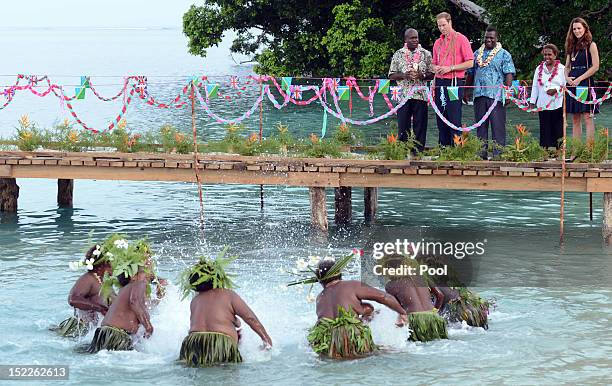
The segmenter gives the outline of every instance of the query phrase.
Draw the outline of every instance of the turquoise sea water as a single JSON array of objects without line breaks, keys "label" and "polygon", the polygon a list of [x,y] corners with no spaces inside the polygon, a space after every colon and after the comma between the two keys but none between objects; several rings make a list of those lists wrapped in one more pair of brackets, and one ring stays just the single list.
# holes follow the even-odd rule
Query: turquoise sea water
[{"label": "turquoise sea water", "polygon": [[[612,370],[612,294],[609,281],[612,271],[612,258],[601,244],[601,195],[594,195],[594,219],[590,222],[588,194],[568,194],[566,204],[566,244],[559,248],[559,194],[551,193],[454,191],[380,190],[378,222],[364,225],[361,189],[353,189],[353,222],[345,227],[332,226],[326,238],[310,231],[308,192],[305,188],[264,187],[265,207],[260,211],[259,186],[205,186],[205,239],[200,238],[197,192],[194,184],[76,180],[74,209],[57,209],[55,180],[18,180],[21,190],[18,214],[0,214],[0,364],[70,364],[70,384],[340,384],[608,384]],[[371,252],[374,243],[396,239],[487,240],[478,275],[480,294],[497,300],[488,331],[452,325],[449,340],[425,344],[405,343],[406,331],[392,327],[393,313],[384,309],[371,325],[375,341],[386,348],[382,354],[358,361],[334,362],[319,360],[306,345],[306,331],[315,321],[314,305],[306,301],[306,292],[283,287],[292,277],[278,271],[295,267],[295,259],[313,254],[337,256],[356,246]],[[234,266],[240,293],[259,316],[274,341],[272,352],[258,351],[258,338],[248,328],[242,349],[245,364],[207,369],[186,369],[174,362],[188,327],[188,306],[173,289],[152,315],[156,333],[135,352],[107,352],[86,356],[73,352],[78,342],[58,338],[46,330],[72,313],[65,299],[78,274],[68,270],[68,262],[80,258],[91,236],[96,241],[113,232],[124,232],[132,238],[148,236],[157,252],[161,273],[172,281],[200,253],[214,253],[227,243],[241,257]],[[3,73],[47,73],[65,84],[76,79],[64,75],[123,75],[127,73],[150,74],[149,81],[166,82],[149,90],[161,99],[170,99],[190,74],[247,74],[250,68],[235,65],[222,46],[204,60],[186,55],[185,42],[177,30],[27,30],[2,32],[0,42],[11,60],[3,60]],[[0,135],[8,136],[20,114],[28,113],[43,126],[63,117],[57,100],[23,96],[0,113]],[[127,117],[136,129],[156,128],[167,121],[187,130],[190,120],[188,112],[160,112],[136,102]],[[307,134],[321,117],[320,107],[294,108],[279,114],[268,107],[263,117],[268,126],[282,119],[293,129]],[[106,105],[89,97],[80,106],[84,118],[101,125],[115,114],[117,105]],[[217,104],[219,111],[229,116],[245,109],[251,99],[245,98],[235,104]],[[223,135],[216,124],[199,115],[201,134],[212,137]],[[385,131],[385,123],[367,131],[373,139]],[[329,219],[333,219],[333,191],[328,191]],[[522,113],[514,112],[510,119],[524,122]],[[357,278],[360,271],[357,263],[348,275]],[[103,89],[109,95],[119,87],[112,84]],[[610,120],[606,110],[597,121]],[[121,77],[110,77],[108,83],[120,81]],[[431,142],[437,133],[430,129]],[[21,50],[25,44],[36,49]],[[183,77],[170,79],[155,75]],[[247,123],[255,129],[256,120]]]}]

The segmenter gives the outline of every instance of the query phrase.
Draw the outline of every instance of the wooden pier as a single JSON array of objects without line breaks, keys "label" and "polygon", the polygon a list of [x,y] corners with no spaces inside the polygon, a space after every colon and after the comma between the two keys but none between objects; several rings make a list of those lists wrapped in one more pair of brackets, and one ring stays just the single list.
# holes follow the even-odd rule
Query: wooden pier
[{"label": "wooden pier", "polygon": [[[366,219],[373,220],[376,212],[378,188],[443,189],[530,191],[561,191],[562,164],[558,161],[525,163],[482,161],[475,162],[400,161],[303,158],[199,154],[198,170],[203,184],[241,184],[302,186],[310,188],[311,216],[314,227],[327,229],[325,188],[335,188],[335,223],[349,222],[351,217],[351,188],[364,187],[364,211]],[[19,191],[16,178],[45,178],[58,180],[58,204],[69,207],[72,203],[73,179],[196,182],[194,155],[128,153],[70,152],[37,152],[3,151],[0,155],[0,211],[16,211]],[[604,238],[612,241],[612,163],[591,164],[567,163],[563,188],[568,192],[604,193]]]}]

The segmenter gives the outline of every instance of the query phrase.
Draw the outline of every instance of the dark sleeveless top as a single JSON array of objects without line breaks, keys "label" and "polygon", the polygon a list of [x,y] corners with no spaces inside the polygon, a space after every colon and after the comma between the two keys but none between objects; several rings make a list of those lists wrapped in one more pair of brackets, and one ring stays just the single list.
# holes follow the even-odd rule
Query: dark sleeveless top
[{"label": "dark sleeveless top", "polygon": [[[572,52],[570,55],[570,64],[571,68],[569,76],[575,78],[580,76],[586,72],[588,68],[592,67],[593,63],[590,51],[590,44],[588,47],[577,52]],[[592,87],[592,76],[580,82],[580,86],[587,86]]]},{"label": "dark sleeveless top", "polygon": [[[593,64],[592,58],[590,52],[590,44],[588,47],[577,52],[572,52],[570,55],[570,69],[569,76],[576,78],[585,73]],[[587,105],[568,96],[566,103],[566,111],[569,113],[592,113],[596,114],[599,113],[599,106]],[[584,87],[594,87],[595,85],[594,80],[590,77],[584,80],[578,85]],[[576,92],[576,87],[567,87],[574,95]],[[587,100],[592,100],[591,89],[588,92]]]}]

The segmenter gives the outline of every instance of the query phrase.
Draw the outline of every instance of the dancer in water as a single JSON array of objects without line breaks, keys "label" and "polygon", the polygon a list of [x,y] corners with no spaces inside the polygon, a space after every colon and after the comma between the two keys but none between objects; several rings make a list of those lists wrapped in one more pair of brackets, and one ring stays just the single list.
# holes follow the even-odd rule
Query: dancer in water
[{"label": "dancer in water", "polygon": [[112,293],[115,286],[120,287],[117,297],[114,299],[99,328],[96,331],[92,341],[86,351],[95,353],[101,350],[133,350],[133,338],[142,324],[145,331],[144,338],[152,336],[153,330],[146,301],[150,290],[150,282],[149,277],[154,274],[146,262],[148,257],[143,246],[147,242],[140,240],[130,245],[122,235],[112,235],[105,242],[102,248],[103,252],[111,262],[114,276],[105,276],[101,292],[105,297]]},{"label": "dancer in water", "polygon": [[265,348],[272,347],[272,341],[265,329],[255,314],[239,295],[232,290],[233,283],[229,275],[225,272],[225,268],[236,257],[224,258],[228,248],[227,246],[216,259],[200,258],[199,262],[183,273],[181,280],[184,298],[194,291],[198,294],[192,299],[190,307],[191,312],[189,333],[182,343],[179,360],[183,361],[188,367],[201,367],[210,366],[222,363],[242,363],[242,357],[238,348],[240,323],[239,317],[259,335]]},{"label": "dancer in water", "polygon": [[[396,298],[408,314],[408,321],[411,332],[409,340],[425,342],[437,339],[448,339],[447,322],[438,313],[432,302],[430,291],[437,299],[436,305],[442,304],[444,294],[434,285],[429,285],[431,279],[426,274],[420,275],[420,264],[415,260],[403,255],[393,255],[385,257],[382,265],[387,269],[385,290]],[[412,274],[396,274],[396,272],[406,272],[401,270],[402,266],[413,267]]]},{"label": "dancer in water", "polygon": [[108,309],[108,302],[100,296],[100,291],[105,273],[111,273],[112,269],[108,259],[102,253],[100,244],[90,247],[82,261],[70,263],[70,267],[75,270],[81,267],[87,267],[87,272],[82,275],[73,286],[68,297],[68,302],[74,309],[74,315],[63,321],[57,326],[51,327],[52,330],[63,336],[70,337],[77,337],[86,335],[91,327],[97,325],[101,314],[105,315]]},{"label": "dancer in water", "polygon": [[397,325],[402,327],[407,321],[406,312],[393,296],[355,280],[342,280],[342,271],[350,261],[353,255],[349,255],[337,261],[326,259],[320,262],[315,272],[315,277],[304,279],[288,284],[290,285],[319,283],[323,286],[323,290],[316,299],[317,324],[309,330],[308,340],[314,351],[319,354],[335,359],[349,359],[361,357],[375,352],[378,348],[373,341],[370,328],[363,321],[370,318],[374,308],[363,300],[374,301],[385,305],[399,314]]}]

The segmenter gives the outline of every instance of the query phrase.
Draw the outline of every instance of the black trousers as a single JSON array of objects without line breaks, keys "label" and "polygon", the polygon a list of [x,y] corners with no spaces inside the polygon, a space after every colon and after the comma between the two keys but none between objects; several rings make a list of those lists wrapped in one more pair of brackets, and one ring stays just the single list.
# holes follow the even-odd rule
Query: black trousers
[{"label": "black trousers", "polygon": [[[477,128],[477,136],[484,141],[484,149],[487,149],[489,126],[491,127],[492,139],[498,144],[502,146],[506,146],[506,108],[500,99],[493,109],[487,120],[484,121],[482,125]],[[484,116],[495,100],[490,98],[481,96],[474,99],[474,107],[475,121],[478,122]],[[500,151],[495,151],[493,152],[497,153]]]},{"label": "black trousers", "polygon": [[563,107],[557,108],[559,109],[541,111],[538,113],[539,117],[540,137],[540,146],[545,147],[559,147],[559,143],[558,141],[563,135]]},{"label": "black trousers", "polygon": [[[459,87],[458,94],[458,100],[454,101],[450,101],[448,94],[447,87],[452,85],[452,79],[435,78],[435,104],[445,118],[457,127],[461,127],[463,90],[464,80],[462,79],[457,79],[455,85]],[[442,121],[440,117],[436,115],[437,125],[439,132],[439,143],[444,146],[449,146],[453,144],[453,135],[461,135],[460,131],[452,129],[452,128]],[[446,106],[442,106],[440,98],[440,87],[444,87]]]},{"label": "black trousers", "polygon": [[418,142],[417,149],[422,152],[424,149],[426,140],[428,111],[428,105],[426,101],[410,99],[407,103],[398,110],[398,128],[399,140],[406,141],[408,137],[408,132],[409,130],[413,132],[416,140]]}]

